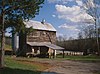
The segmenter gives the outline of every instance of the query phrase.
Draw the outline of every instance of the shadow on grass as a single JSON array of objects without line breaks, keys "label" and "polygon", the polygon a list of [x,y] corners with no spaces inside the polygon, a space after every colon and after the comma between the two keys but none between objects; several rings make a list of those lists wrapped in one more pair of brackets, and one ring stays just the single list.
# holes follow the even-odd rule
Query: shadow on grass
[{"label": "shadow on grass", "polygon": [[42,72],[37,71],[25,70],[19,69],[15,69],[6,67],[2,69],[0,69],[0,74],[40,74]]},{"label": "shadow on grass", "polygon": [[58,73],[50,72],[46,72],[36,71],[28,70],[16,69],[6,67],[2,69],[0,69],[0,74],[56,74]]}]

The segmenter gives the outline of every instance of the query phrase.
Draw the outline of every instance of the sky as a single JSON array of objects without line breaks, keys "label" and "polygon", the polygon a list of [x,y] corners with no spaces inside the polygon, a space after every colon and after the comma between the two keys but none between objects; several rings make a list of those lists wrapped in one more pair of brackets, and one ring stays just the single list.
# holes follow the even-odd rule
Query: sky
[{"label": "sky", "polygon": [[39,15],[36,15],[35,18],[34,18],[31,20],[39,21],[41,22],[44,18],[47,23],[51,23],[57,31],[57,36],[64,36],[68,38],[73,37],[73,38],[77,38],[79,31],[80,33],[81,27],[82,27],[86,24],[82,23],[84,22],[84,20],[93,18],[88,14],[87,14],[85,10],[83,10],[83,4],[82,0],[45,0],[44,4],[42,6],[44,7],[40,8],[40,10]]},{"label": "sky", "polygon": [[85,19],[91,19],[92,17],[88,14],[87,14],[85,10],[82,9],[83,2],[80,0],[45,0],[45,1],[42,8],[40,10],[39,15],[35,15],[37,16],[32,20],[40,21],[44,19],[45,19],[45,21],[52,24],[57,31],[57,36],[66,36],[67,38],[74,37],[72,38],[77,38],[78,34],[79,33],[81,28],[81,27],[85,24],[81,22],[84,22]]}]

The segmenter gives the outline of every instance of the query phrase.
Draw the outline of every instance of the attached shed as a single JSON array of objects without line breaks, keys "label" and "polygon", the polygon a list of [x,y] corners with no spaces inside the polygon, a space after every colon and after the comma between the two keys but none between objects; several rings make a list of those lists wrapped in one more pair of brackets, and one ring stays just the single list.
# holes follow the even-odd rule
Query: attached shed
[{"label": "attached shed", "polygon": [[[61,47],[54,44],[52,44],[49,42],[27,42],[28,45],[31,46],[32,53],[33,55],[36,54],[38,55],[39,54],[42,58],[43,56],[51,58],[51,56],[56,57],[56,51],[60,50],[64,51],[64,48]],[[27,55],[29,54],[31,53],[27,53]]]}]

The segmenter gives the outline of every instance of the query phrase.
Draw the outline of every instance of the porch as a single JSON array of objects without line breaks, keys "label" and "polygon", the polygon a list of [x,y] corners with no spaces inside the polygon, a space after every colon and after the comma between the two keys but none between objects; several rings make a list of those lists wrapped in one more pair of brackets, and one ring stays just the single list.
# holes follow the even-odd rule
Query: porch
[{"label": "porch", "polygon": [[56,51],[62,51],[63,53],[63,58],[64,56],[64,48],[61,47],[54,44],[52,44],[49,42],[27,42],[27,43],[31,48],[31,52],[27,52],[26,54],[29,58],[30,56],[34,57],[32,56],[45,57],[52,58],[56,58],[56,53],[57,55]]}]

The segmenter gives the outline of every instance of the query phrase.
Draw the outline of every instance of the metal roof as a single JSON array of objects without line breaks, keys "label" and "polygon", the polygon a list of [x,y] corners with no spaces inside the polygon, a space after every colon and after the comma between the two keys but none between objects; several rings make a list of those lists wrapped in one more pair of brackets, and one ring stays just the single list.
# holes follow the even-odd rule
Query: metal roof
[{"label": "metal roof", "polygon": [[49,42],[27,42],[27,44],[29,44],[31,46],[45,46],[55,50],[60,50],[65,49],[61,47],[54,44],[52,44]]},{"label": "metal roof", "polygon": [[32,27],[34,29],[43,30],[52,31],[56,31],[56,29],[49,23],[45,23],[47,22],[42,23],[37,21],[30,20],[23,23],[26,25],[26,28]]}]

